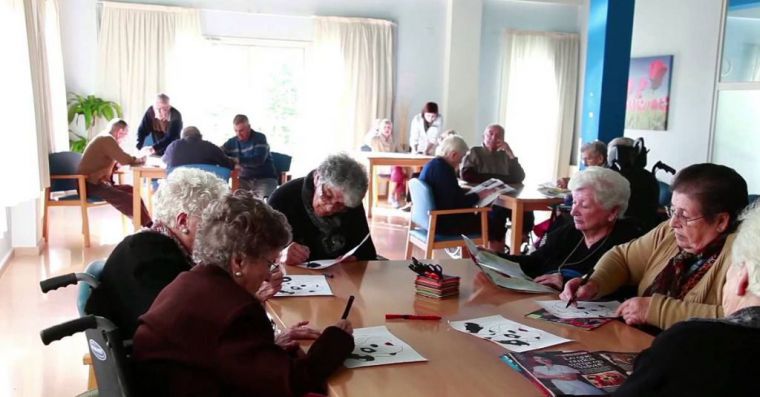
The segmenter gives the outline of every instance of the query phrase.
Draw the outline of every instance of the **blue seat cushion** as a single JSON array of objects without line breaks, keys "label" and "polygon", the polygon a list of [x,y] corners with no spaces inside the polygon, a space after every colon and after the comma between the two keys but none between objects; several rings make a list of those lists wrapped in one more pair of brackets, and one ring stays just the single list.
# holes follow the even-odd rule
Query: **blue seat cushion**
[{"label": "blue seat cushion", "polygon": [[[62,196],[57,198],[57,201],[79,201],[80,199],[79,194],[70,194],[68,195]],[[97,197],[88,197],[87,200],[88,203],[97,203],[105,201]]]},{"label": "blue seat cushion", "polygon": [[[461,241],[462,239],[461,235],[436,234],[434,238],[434,242],[455,241]],[[409,232],[414,237],[422,241],[426,241],[428,231],[424,229],[414,229]],[[466,234],[467,237],[473,239],[480,239],[480,233],[472,233],[470,234]]]}]

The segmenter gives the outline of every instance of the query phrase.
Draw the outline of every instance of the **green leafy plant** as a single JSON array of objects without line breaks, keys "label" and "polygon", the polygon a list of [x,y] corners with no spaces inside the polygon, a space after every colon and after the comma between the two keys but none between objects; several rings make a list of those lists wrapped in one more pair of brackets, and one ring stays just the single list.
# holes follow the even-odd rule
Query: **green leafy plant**
[{"label": "green leafy plant", "polygon": [[88,142],[88,136],[93,136],[92,131],[98,119],[110,120],[117,116],[123,117],[121,106],[117,103],[112,101],[108,101],[93,95],[84,96],[73,93],[69,93],[67,102],[68,108],[68,120],[70,124],[76,120],[83,119],[85,129],[87,132],[86,137],[71,131],[70,147],[72,151],[83,152]]}]

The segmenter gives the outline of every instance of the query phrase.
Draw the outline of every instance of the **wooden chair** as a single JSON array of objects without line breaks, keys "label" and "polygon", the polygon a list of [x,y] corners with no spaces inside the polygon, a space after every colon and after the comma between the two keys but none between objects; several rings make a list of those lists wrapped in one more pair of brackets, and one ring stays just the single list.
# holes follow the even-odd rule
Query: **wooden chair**
[{"label": "wooden chair", "polygon": [[[49,232],[49,207],[65,206],[70,207],[80,207],[82,218],[82,233],[84,237],[84,247],[90,247],[90,237],[88,213],[89,208],[97,206],[107,205],[108,203],[98,198],[88,197],[86,187],[86,176],[77,173],[82,154],[74,152],[59,152],[49,154],[49,163],[51,186],[45,189],[44,196],[43,231],[43,237],[47,243]],[[62,193],[54,197],[52,193]]]},{"label": "wooden chair", "polygon": [[435,203],[431,189],[423,182],[416,178],[412,178],[408,183],[412,200],[411,215],[408,232],[406,255],[406,260],[411,257],[413,246],[417,246],[425,251],[425,259],[432,259],[434,249],[462,247],[462,256],[468,257],[469,253],[465,246],[465,242],[459,234],[455,235],[440,234],[436,232],[438,217],[447,215],[460,214],[480,214],[481,229],[479,233],[468,234],[467,237],[473,240],[477,245],[485,245],[488,239],[488,222],[487,215],[490,207],[441,210],[435,210]]},{"label": "wooden chair", "polygon": [[288,172],[290,168],[292,160],[292,156],[276,152],[270,152],[274,165],[276,172],[279,176],[278,181],[278,185],[281,185],[291,180],[291,176]]}]

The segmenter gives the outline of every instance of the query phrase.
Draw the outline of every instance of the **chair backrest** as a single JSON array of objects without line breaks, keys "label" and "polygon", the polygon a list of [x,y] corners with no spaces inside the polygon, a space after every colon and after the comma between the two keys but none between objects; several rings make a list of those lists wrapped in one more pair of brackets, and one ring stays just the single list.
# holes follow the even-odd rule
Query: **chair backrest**
[{"label": "chair backrest", "polygon": [[429,211],[435,210],[435,203],[432,191],[428,185],[417,178],[412,178],[408,184],[412,202],[411,213],[411,221],[416,224],[428,228],[429,216]]},{"label": "chair backrest", "polygon": [[276,152],[271,152],[271,154],[275,169],[278,174],[289,171],[291,166],[292,157],[288,155]]},{"label": "chair backrest", "polygon": [[[86,283],[80,282],[78,286],[77,307],[80,316],[86,315],[85,310],[86,303],[90,296],[92,291],[92,287]],[[89,274],[98,280],[100,280],[106,260],[96,260],[87,265],[84,272]]]},{"label": "chair backrest", "polygon": [[760,195],[756,194],[749,194],[748,197],[748,203],[751,204],[752,204],[759,199],[760,199]]},{"label": "chair backrest", "polygon": [[205,164],[188,164],[167,169],[167,176],[175,169],[184,167],[198,169],[209,172],[215,175],[224,181],[228,181],[231,175],[232,170],[227,168],[215,165]]},{"label": "chair backrest", "polygon": [[671,202],[672,195],[672,191],[670,185],[662,181],[658,180],[659,190],[659,207],[665,207],[670,206]]},{"label": "chair backrest", "polygon": [[[65,151],[66,152],[49,153],[49,167],[50,175],[66,175],[77,174],[80,162],[81,162],[82,154],[77,152]],[[70,179],[72,180],[51,180],[51,185],[50,190],[54,192],[70,190],[75,190],[78,188],[76,180]]]}]

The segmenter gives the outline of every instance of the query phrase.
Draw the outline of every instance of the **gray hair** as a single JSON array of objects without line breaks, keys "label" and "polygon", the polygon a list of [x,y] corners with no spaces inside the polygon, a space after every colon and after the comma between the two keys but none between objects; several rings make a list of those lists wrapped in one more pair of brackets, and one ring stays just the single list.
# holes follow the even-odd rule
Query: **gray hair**
[{"label": "gray hair", "polygon": [[206,265],[215,265],[230,273],[230,262],[234,258],[257,260],[262,258],[270,252],[284,248],[292,238],[291,228],[284,215],[256,197],[249,191],[241,189],[232,193],[228,193],[219,200],[209,205],[204,212],[194,243],[193,258],[196,263]]},{"label": "gray hair", "polygon": [[[594,152],[604,157],[606,162],[607,152],[607,145],[603,142],[599,140],[594,140],[586,143],[581,146],[581,153],[588,151]],[[618,137],[614,139],[619,139]]]},{"label": "gray hair", "polygon": [[486,128],[485,128],[483,133],[484,137],[485,135],[489,130],[493,128],[497,130],[502,136],[503,137],[505,133],[505,129],[499,124],[494,124],[496,123],[486,126]]},{"label": "gray hair", "polygon": [[622,217],[628,208],[628,202],[630,198],[630,184],[627,179],[617,172],[606,168],[595,166],[590,166],[585,169],[571,178],[568,184],[568,188],[572,191],[583,189],[591,189],[596,200],[605,209],[610,210],[616,207],[619,208],[618,218]]},{"label": "gray hair", "polygon": [[155,195],[154,214],[153,219],[161,222],[171,227],[176,227],[176,218],[178,214],[183,213],[200,217],[204,208],[220,199],[229,189],[226,183],[211,173],[193,168],[182,167],[173,170],[163,182]]},{"label": "gray hair", "polygon": [[732,247],[732,264],[738,266],[746,266],[748,274],[749,282],[748,290],[756,296],[760,297],[760,244],[757,243],[760,241],[760,199],[746,208],[740,217],[741,223],[738,230],[737,236],[734,241]]},{"label": "gray hair", "polygon": [[163,93],[159,93],[158,95],[157,93],[156,100],[158,102],[165,103],[169,103],[170,101],[170,97]]},{"label": "gray hair", "polygon": [[194,126],[188,126],[183,129],[182,133],[181,138],[186,139],[202,139],[202,135],[198,128]]},{"label": "gray hair", "polygon": [[468,151],[468,146],[462,137],[455,135],[449,135],[440,143],[436,150],[436,155],[444,157],[452,152],[456,152],[463,155]]},{"label": "gray hair", "polygon": [[328,156],[317,168],[316,170],[321,180],[329,186],[338,189],[343,193],[346,206],[352,208],[358,207],[367,191],[368,185],[368,178],[366,168],[345,153],[341,153]]}]

